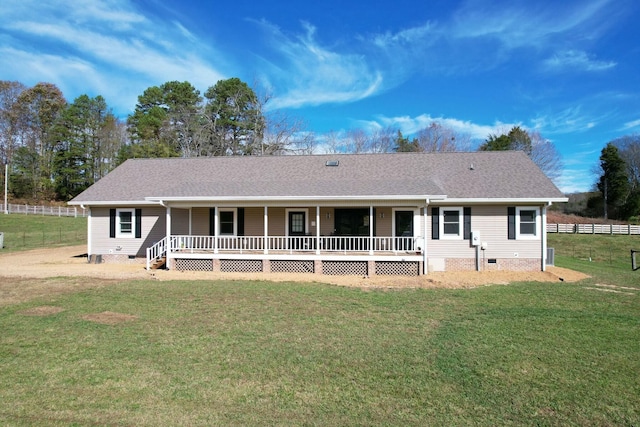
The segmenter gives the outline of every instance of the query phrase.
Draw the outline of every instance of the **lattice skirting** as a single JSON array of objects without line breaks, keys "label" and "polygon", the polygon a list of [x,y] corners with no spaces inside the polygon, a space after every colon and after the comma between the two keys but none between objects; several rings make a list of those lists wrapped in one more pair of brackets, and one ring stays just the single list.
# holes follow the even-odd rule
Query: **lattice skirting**
[{"label": "lattice skirting", "polygon": [[368,263],[365,261],[323,261],[322,266],[322,273],[326,275],[362,275],[364,276],[368,274]]},{"label": "lattice skirting", "polygon": [[226,260],[222,259],[224,260],[220,260],[220,272],[242,272],[246,273],[257,272],[263,272],[262,264],[262,260]]},{"label": "lattice skirting", "polygon": [[213,260],[201,259],[175,259],[175,269],[179,271],[212,271],[213,267]]},{"label": "lattice skirting", "polygon": [[377,261],[375,264],[375,275],[388,275],[411,276],[415,276],[419,275],[419,262],[382,261]]},{"label": "lattice skirting", "polygon": [[272,260],[271,263],[271,272],[276,273],[314,273],[314,261],[306,261]]}]

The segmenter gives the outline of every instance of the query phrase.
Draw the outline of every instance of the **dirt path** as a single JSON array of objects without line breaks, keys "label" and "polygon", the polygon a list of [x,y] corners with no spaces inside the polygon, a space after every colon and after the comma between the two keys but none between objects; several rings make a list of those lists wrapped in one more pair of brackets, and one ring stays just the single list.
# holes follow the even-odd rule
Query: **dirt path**
[{"label": "dirt path", "polygon": [[331,283],[346,286],[369,287],[445,287],[449,288],[460,287],[472,287],[493,284],[505,284],[515,281],[557,282],[561,279],[568,282],[580,280],[588,276],[581,273],[551,266],[546,272],[509,272],[505,271],[483,272],[449,272],[443,273],[435,272],[421,277],[402,277],[378,276],[366,278],[359,276],[323,276],[311,274],[288,274],[186,272],[157,270],[147,272],[142,264],[88,264],[84,245],[60,248],[35,250],[0,254],[0,282],[5,281],[1,278],[36,279],[63,277],[88,278],[87,283],[96,280],[123,280],[140,279],[173,280],[228,279],[244,279],[282,281],[307,281]]}]

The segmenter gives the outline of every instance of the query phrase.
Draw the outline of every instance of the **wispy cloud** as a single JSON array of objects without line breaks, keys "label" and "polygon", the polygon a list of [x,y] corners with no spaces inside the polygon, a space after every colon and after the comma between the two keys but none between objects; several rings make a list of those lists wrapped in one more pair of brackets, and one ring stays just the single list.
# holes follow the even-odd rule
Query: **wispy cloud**
[{"label": "wispy cloud", "polygon": [[579,132],[583,132],[595,127],[603,117],[598,118],[588,113],[584,113],[582,105],[576,105],[560,111],[555,111],[545,115],[539,115],[531,120],[534,129],[538,130],[546,134],[563,134]]},{"label": "wispy cloud", "polygon": [[633,130],[640,130],[640,119],[636,119],[638,120],[635,120],[624,123],[622,130],[624,131]]},{"label": "wispy cloud", "polygon": [[[68,2],[50,1],[43,4],[34,0],[22,0],[18,6],[9,8],[12,12],[0,17],[0,27],[9,35],[2,40],[3,64],[20,63],[26,59],[34,68],[22,66],[15,72],[31,73],[37,82],[49,78],[61,86],[76,87],[82,84],[85,92],[99,91],[113,105],[133,107],[136,96],[149,86],[163,83],[170,80],[188,80],[198,88],[205,89],[223,77],[224,73],[216,69],[206,60],[203,52],[211,53],[211,49],[200,43],[180,24],[141,15],[128,0],[111,0],[103,2],[84,0],[70,8]],[[23,13],[26,7],[41,9],[39,14]],[[23,41],[19,43],[10,43],[17,38]]]},{"label": "wispy cloud", "polygon": [[315,36],[316,28],[309,23],[301,23],[305,32],[293,36],[285,34],[277,27],[265,21],[257,22],[269,37],[269,44],[274,53],[275,60],[262,57],[263,64],[268,65],[268,74],[262,74],[269,87],[286,88],[277,93],[271,105],[272,108],[300,107],[307,105],[317,105],[327,103],[338,103],[351,102],[371,96],[381,90],[383,83],[383,74],[369,65],[364,56],[330,49],[317,41]]},{"label": "wispy cloud", "polygon": [[589,57],[586,52],[577,50],[565,50],[567,51],[556,52],[555,54],[543,61],[543,67],[549,71],[563,71],[567,70],[590,71],[601,71],[613,68],[617,65],[615,61],[600,61]]},{"label": "wispy cloud", "polygon": [[[580,29],[583,25],[602,21],[602,11],[612,0],[599,0],[585,1],[536,3],[517,1],[473,0],[465,3],[456,13],[451,26],[451,33],[454,38],[492,38],[500,41],[503,46],[510,49],[526,46],[546,46],[549,41],[555,38]],[[589,29],[596,31],[592,24]]]},{"label": "wispy cloud", "polygon": [[490,135],[495,134],[501,134],[506,132],[514,126],[518,126],[518,123],[512,124],[499,122],[489,125],[479,124],[454,118],[440,117],[433,117],[427,114],[423,114],[415,117],[407,116],[397,116],[393,117],[379,116],[374,120],[366,121],[358,121],[362,127],[373,130],[389,127],[393,128],[397,128],[405,135],[412,135],[436,122],[443,126],[451,129],[460,134],[467,135],[473,140],[479,141],[484,140]]}]

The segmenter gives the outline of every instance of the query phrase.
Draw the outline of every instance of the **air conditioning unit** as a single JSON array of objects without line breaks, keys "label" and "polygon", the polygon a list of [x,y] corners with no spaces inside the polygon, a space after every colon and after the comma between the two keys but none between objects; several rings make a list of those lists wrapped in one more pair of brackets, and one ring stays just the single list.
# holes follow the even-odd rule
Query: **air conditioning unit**
[{"label": "air conditioning unit", "polygon": [[554,259],[555,255],[554,248],[547,248],[546,265],[550,266],[554,266]]}]

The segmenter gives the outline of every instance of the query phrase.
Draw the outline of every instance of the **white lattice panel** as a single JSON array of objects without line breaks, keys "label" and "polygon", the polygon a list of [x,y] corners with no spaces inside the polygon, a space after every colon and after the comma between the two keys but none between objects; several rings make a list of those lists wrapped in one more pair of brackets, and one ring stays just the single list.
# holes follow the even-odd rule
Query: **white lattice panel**
[{"label": "white lattice panel", "polygon": [[365,261],[324,261],[322,265],[323,274],[328,275],[362,275],[364,276],[368,274],[368,263]]},{"label": "white lattice panel", "polygon": [[417,262],[386,261],[379,261],[375,263],[375,269],[376,275],[388,275],[411,276],[417,276],[419,273],[419,263]]},{"label": "white lattice panel", "polygon": [[221,272],[262,272],[262,260],[220,260],[220,268]]},{"label": "white lattice panel", "polygon": [[314,273],[314,261],[289,261],[275,260],[271,262],[271,271],[275,273]]},{"label": "white lattice panel", "polygon": [[196,259],[175,259],[175,269],[181,271],[212,271],[213,266],[212,260]]}]

